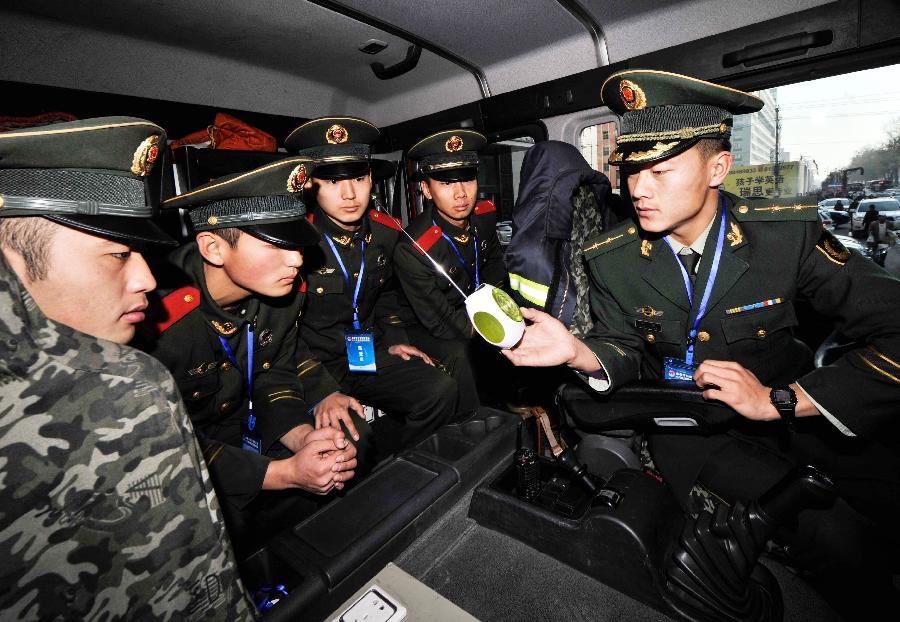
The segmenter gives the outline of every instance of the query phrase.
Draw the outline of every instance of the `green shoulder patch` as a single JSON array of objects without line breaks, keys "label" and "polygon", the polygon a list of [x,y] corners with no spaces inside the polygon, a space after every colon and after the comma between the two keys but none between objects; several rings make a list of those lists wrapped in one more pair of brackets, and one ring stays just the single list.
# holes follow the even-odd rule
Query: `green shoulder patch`
[{"label": "green shoulder patch", "polygon": [[816,250],[823,254],[829,261],[842,266],[848,261],[851,256],[850,251],[832,234],[828,231],[823,229],[821,236],[816,246]]},{"label": "green shoulder patch", "polygon": [[735,202],[731,210],[735,220],[742,222],[765,221],[816,221],[819,217],[817,203],[805,198],[793,198],[783,199],[742,199]]},{"label": "green shoulder patch", "polygon": [[632,223],[625,223],[610,231],[606,232],[599,236],[593,237],[587,241],[582,249],[586,260],[632,242],[639,240],[637,226]]}]

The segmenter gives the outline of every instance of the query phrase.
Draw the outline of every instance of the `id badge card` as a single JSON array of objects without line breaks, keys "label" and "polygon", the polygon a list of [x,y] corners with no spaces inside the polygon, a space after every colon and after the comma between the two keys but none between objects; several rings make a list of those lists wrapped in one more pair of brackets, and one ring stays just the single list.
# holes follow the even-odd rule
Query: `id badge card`
[{"label": "id badge card", "polygon": [[345,339],[348,361],[348,367],[350,372],[363,373],[376,373],[376,365],[374,345],[374,337],[372,332],[364,331],[349,331],[345,333]]},{"label": "id badge card", "polygon": [[693,384],[693,374],[697,367],[695,364],[688,364],[685,360],[674,357],[664,357],[663,362],[663,380],[667,382],[682,384]]},{"label": "id badge card", "polygon": [[242,449],[250,451],[259,454],[261,453],[261,440],[254,435],[246,432],[242,434],[242,441],[241,445]]}]

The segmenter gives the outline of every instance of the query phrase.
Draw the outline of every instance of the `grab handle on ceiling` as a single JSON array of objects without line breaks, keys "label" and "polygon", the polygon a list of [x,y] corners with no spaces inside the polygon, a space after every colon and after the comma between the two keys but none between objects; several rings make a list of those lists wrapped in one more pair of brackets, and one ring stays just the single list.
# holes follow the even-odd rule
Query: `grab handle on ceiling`
[{"label": "grab handle on ceiling", "polygon": [[407,73],[415,68],[419,61],[422,50],[421,46],[417,45],[409,45],[405,59],[386,68],[382,63],[374,62],[369,65],[377,78],[383,80],[389,80]]},{"label": "grab handle on ceiling", "polygon": [[811,33],[802,32],[760,43],[747,46],[743,49],[725,54],[722,60],[724,69],[741,64],[747,67],[804,54],[811,48],[827,46],[833,42],[835,36],[831,30],[823,30]]}]

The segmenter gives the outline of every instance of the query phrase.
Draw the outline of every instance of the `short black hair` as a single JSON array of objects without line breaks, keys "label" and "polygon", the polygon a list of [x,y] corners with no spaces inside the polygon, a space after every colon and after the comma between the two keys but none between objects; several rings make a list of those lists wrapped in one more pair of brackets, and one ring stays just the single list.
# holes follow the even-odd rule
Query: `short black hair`
[{"label": "short black hair", "polygon": [[240,228],[234,227],[225,228],[212,230],[211,232],[225,240],[231,248],[235,248],[238,242],[238,240],[242,232]]},{"label": "short black hair", "polygon": [[16,252],[23,258],[25,266],[27,279],[31,282],[43,280],[48,276],[49,261],[52,239],[60,225],[46,218],[40,217],[14,217],[0,218],[0,247],[5,247]]},{"label": "short black hair", "polygon": [[721,152],[731,152],[731,142],[726,138],[705,138],[699,140],[696,146],[702,159],[707,159]]}]

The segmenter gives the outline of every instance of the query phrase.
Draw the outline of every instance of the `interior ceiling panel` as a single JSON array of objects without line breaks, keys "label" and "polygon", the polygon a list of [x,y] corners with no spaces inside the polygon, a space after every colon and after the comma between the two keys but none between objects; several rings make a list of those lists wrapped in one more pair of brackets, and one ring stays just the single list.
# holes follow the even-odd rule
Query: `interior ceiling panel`
[{"label": "interior ceiling panel", "polygon": [[835,1],[831,0],[755,0],[751,2],[740,2],[717,0],[631,0],[624,2],[617,0],[579,0],[581,4],[602,26],[606,39],[610,64],[633,57],[797,12]]},{"label": "interior ceiling panel", "polygon": [[492,94],[498,94],[597,67],[597,52],[592,37],[585,27],[556,0],[455,0],[451,2],[433,1],[411,3],[407,0],[337,0],[337,3],[376,17],[452,52],[481,68],[485,74]]},{"label": "interior ceiling panel", "polygon": [[[100,0],[72,2],[53,0],[7,0],[0,11],[0,79],[301,117],[325,114],[358,114],[380,125],[389,125],[475,101],[483,96],[478,80],[465,68],[425,48],[416,69],[387,82],[375,78],[368,63],[395,64],[405,57],[409,43],[401,36],[408,33],[480,69],[492,94],[496,95],[594,68],[603,61],[615,62],[823,4],[829,0],[757,0],[750,4],[709,0],[468,0],[412,2],[408,0],[328,0],[338,11],[316,5],[317,0]],[[594,19],[605,38],[598,47],[586,25],[566,8],[568,4]],[[358,51],[359,46],[373,37],[389,44],[386,50],[373,56]],[[340,13],[342,7],[373,18],[396,36]]]},{"label": "interior ceiling panel", "polygon": [[[95,0],[90,3],[60,3],[53,0],[30,0],[4,5],[11,12],[0,12],[0,79],[148,97],[303,117],[332,113],[361,115],[382,126],[479,99],[481,91],[471,74],[435,54],[423,50],[418,66],[412,72],[389,81],[377,80],[369,66],[370,61],[391,65],[405,58],[409,42],[303,0],[216,1],[212,0],[179,1]],[[374,56],[360,52],[357,48],[372,37],[388,43],[388,49]]]}]

